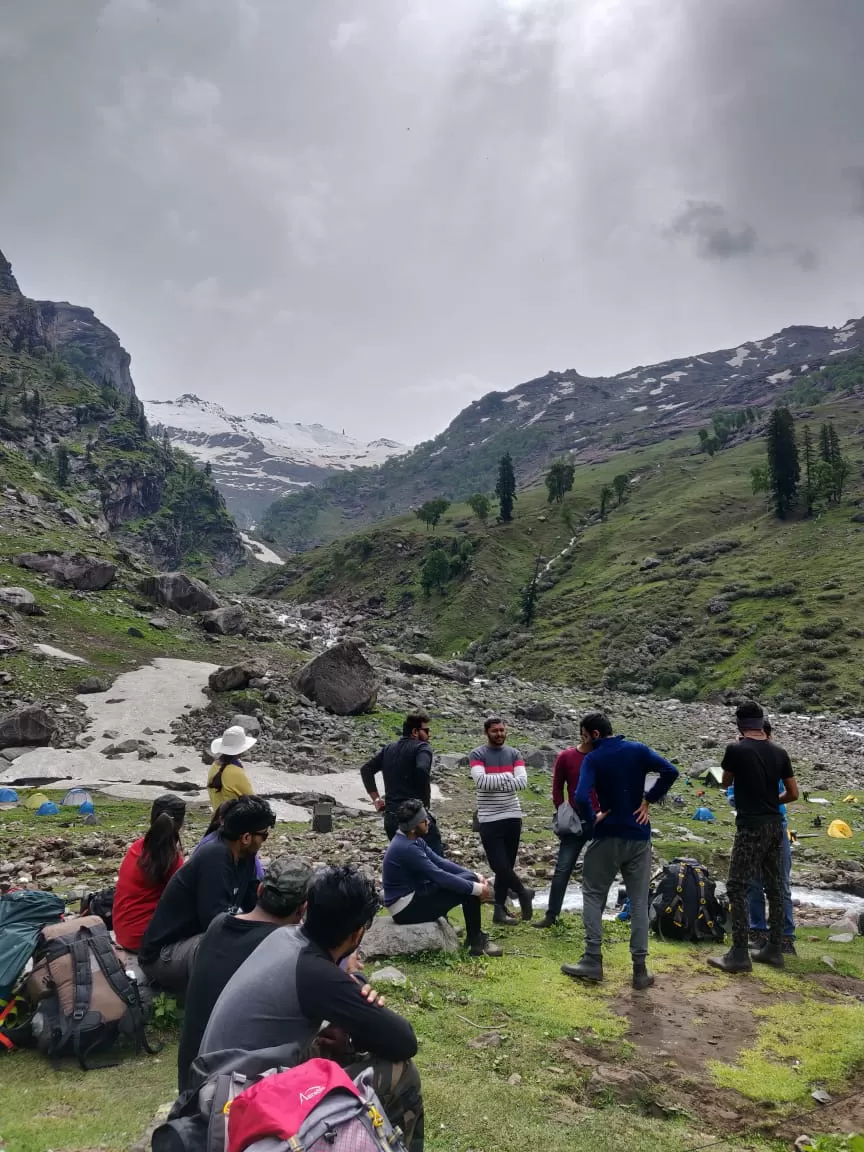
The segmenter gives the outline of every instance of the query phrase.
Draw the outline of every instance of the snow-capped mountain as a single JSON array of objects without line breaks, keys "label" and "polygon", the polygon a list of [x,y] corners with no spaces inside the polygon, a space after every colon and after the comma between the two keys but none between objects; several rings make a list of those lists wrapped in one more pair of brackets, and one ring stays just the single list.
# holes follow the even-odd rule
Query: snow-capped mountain
[{"label": "snow-capped mountain", "polygon": [[186,394],[173,401],[145,401],[146,415],[152,429],[167,432],[171,443],[202,463],[209,463],[216,483],[238,521],[245,528],[255,523],[265,508],[276,499],[310,485],[318,484],[336,472],[381,464],[389,457],[410,451],[406,446],[384,438],[366,444],[317,424],[286,423],[262,413],[236,417],[217,404]]}]

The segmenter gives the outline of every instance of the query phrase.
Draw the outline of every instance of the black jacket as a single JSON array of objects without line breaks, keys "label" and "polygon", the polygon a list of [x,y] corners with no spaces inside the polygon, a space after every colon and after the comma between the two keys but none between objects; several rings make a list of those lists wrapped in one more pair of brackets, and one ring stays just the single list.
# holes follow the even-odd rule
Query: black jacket
[{"label": "black jacket", "polygon": [[384,788],[384,796],[387,810],[395,812],[404,800],[419,798],[428,810],[431,800],[431,775],[433,752],[431,745],[426,741],[419,741],[406,736],[383,748],[361,768],[361,777],[366,791],[370,793],[376,788],[375,779],[377,773],[382,773]]}]

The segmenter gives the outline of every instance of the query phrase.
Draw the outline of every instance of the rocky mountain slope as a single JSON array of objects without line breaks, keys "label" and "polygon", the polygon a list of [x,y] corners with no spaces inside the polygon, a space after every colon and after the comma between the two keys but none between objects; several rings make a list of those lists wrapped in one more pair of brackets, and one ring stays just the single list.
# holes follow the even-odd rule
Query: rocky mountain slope
[{"label": "rocky mountain slope", "polygon": [[194,462],[151,434],[130,373],[130,358],[115,334],[83,307],[30,300],[21,293],[8,262],[0,253],[0,486],[23,498],[32,511],[30,529],[49,537],[63,524],[83,529],[85,548],[120,539],[157,567],[175,567],[182,563],[208,571],[228,573],[246,561],[248,553],[218,491]]},{"label": "rocky mountain slope", "polygon": [[498,460],[505,451],[513,453],[519,485],[529,486],[553,457],[570,452],[578,466],[608,460],[620,451],[665,440],[709,423],[713,412],[766,407],[788,393],[801,395],[813,378],[864,344],[864,318],[837,329],[802,326],[789,327],[768,338],[728,349],[636,368],[611,378],[586,378],[574,370],[552,372],[505,392],[491,392],[462,411],[442,434],[403,457],[387,461],[379,470],[362,470],[328,480],[321,487],[284,498],[267,511],[261,527],[271,540],[299,550],[333,539],[416,506],[435,495],[462,500],[475,491],[489,491],[494,486]]},{"label": "rocky mountain slope", "polygon": [[235,417],[217,404],[186,394],[173,401],[145,401],[147,419],[158,434],[166,433],[172,445],[188,453],[200,463],[210,465],[214,482],[225,497],[228,507],[243,527],[251,527],[275,499],[311,485],[318,485],[333,474],[363,467],[374,467],[409,450],[405,446],[384,438],[365,444],[322,426],[284,423],[262,413]]},{"label": "rocky mountain slope", "polygon": [[[283,568],[269,573],[259,592],[293,602],[333,597],[373,624],[380,639],[402,648],[412,646],[445,661],[457,654],[478,664],[484,674],[512,671],[539,681],[681,698],[731,699],[741,693],[754,694],[785,710],[838,708],[851,715],[864,711],[864,606],[859,572],[864,561],[864,358],[853,355],[836,368],[834,381],[861,379],[842,393],[824,392],[821,404],[797,408],[799,443],[806,427],[816,442],[822,422],[832,420],[852,468],[842,502],[818,505],[815,516],[776,521],[764,496],[752,493],[751,469],[765,460],[764,420],[746,426],[712,457],[701,451],[695,433],[644,447],[634,447],[577,470],[574,487],[561,504],[548,504],[545,486],[520,492],[512,524],[481,523],[465,504],[454,503],[432,533],[410,513],[289,559]],[[619,506],[613,499],[604,519],[599,513],[600,493],[620,473],[631,482]],[[424,591],[422,567],[436,551],[444,556],[442,583]],[[539,572],[537,601],[531,625],[524,623],[524,592],[535,571]]]}]

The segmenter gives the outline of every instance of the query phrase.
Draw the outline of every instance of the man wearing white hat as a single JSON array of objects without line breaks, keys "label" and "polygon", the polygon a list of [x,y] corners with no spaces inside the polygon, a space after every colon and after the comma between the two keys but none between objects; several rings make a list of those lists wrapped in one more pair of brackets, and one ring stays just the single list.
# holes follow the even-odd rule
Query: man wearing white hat
[{"label": "man wearing white hat", "polygon": [[212,809],[216,811],[223,802],[246,795],[255,795],[255,790],[246,774],[240,757],[257,743],[257,738],[248,735],[242,726],[236,725],[226,729],[221,737],[212,742],[210,750],[214,758],[208,777],[208,791]]}]

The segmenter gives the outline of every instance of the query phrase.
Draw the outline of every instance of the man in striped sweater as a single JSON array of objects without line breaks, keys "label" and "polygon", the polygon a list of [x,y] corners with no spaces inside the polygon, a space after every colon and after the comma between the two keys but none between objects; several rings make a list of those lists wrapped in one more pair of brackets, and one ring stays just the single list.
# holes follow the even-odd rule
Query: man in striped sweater
[{"label": "man in striped sweater", "polygon": [[494,906],[493,922],[501,924],[513,924],[517,922],[508,912],[506,904],[508,893],[513,891],[519,900],[523,920],[530,920],[533,914],[533,891],[525,886],[515,870],[522,828],[522,811],[517,792],[527,787],[527,775],[524,761],[520,752],[506,743],[507,729],[503,719],[495,717],[485,720],[486,744],[475,749],[470,755],[470,771],[477,790],[477,816],[481,839],[488,862],[494,874]]}]

